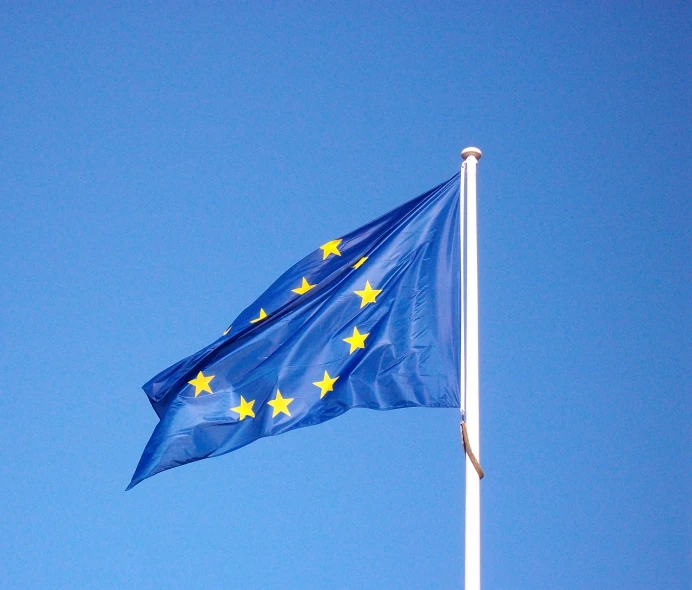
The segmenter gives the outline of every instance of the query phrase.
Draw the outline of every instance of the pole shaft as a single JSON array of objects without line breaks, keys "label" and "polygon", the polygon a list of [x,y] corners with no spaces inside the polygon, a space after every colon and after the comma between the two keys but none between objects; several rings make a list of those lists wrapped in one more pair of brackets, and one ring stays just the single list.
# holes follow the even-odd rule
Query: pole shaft
[{"label": "pole shaft", "polygon": [[465,253],[465,191],[466,165],[462,164],[460,175],[459,223],[460,235],[460,338],[460,403],[461,419],[464,420],[465,412],[465,390],[466,382],[465,365],[466,361],[465,342],[465,273],[464,275],[465,267],[464,263]]},{"label": "pole shaft", "polygon": [[[472,153],[466,157],[467,190],[466,275],[466,391],[465,418],[470,446],[480,462],[479,421],[479,370],[478,295],[477,240],[476,186],[476,173],[477,157]],[[467,454],[465,465],[466,492],[465,503],[465,590],[480,590],[480,479]]]}]

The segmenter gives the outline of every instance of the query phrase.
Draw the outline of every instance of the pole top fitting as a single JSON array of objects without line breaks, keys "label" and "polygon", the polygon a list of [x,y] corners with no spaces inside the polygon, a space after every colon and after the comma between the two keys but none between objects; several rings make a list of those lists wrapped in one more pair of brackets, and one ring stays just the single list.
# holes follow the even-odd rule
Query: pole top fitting
[{"label": "pole top fitting", "polygon": [[462,159],[466,160],[470,156],[475,156],[476,160],[478,160],[481,158],[482,154],[481,150],[475,147],[468,147],[462,150],[461,155]]}]

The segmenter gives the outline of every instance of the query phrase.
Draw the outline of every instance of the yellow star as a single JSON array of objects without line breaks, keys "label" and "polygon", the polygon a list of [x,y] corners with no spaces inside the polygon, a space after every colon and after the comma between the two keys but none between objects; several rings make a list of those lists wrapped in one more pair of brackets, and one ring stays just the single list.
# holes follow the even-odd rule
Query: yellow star
[{"label": "yellow star", "polygon": [[252,320],[250,320],[250,323],[253,324],[258,322],[266,318],[267,316],[266,312],[261,308],[259,313],[259,317],[256,318]]},{"label": "yellow star", "polygon": [[331,378],[326,370],[322,381],[313,382],[313,384],[321,389],[320,396],[321,400],[327,392],[333,391],[333,386],[339,376]]},{"label": "yellow star", "polygon": [[309,282],[303,276],[301,286],[292,290],[292,292],[302,295],[308,292],[308,291],[316,286],[316,284],[309,284]]},{"label": "yellow star", "polygon": [[371,303],[376,303],[376,297],[383,291],[380,289],[373,289],[368,281],[366,281],[366,284],[363,290],[359,291],[355,291],[353,292],[362,298],[360,308],[363,308],[366,304]]},{"label": "yellow star", "polygon": [[213,393],[209,385],[210,381],[215,377],[214,375],[204,376],[202,371],[200,371],[195,379],[189,381],[187,382],[195,387],[195,398],[203,391],[205,391],[211,394]]},{"label": "yellow star", "polygon": [[223,336],[226,336],[229,332],[231,330],[232,326],[230,326],[223,332]]},{"label": "yellow star", "polygon": [[249,416],[255,419],[255,414],[252,408],[254,404],[255,400],[247,402],[241,394],[240,405],[230,410],[239,414],[239,421],[243,420]]},{"label": "yellow star", "polygon": [[337,247],[342,240],[338,239],[339,240],[332,240],[319,247],[323,250],[323,260],[327,258],[331,254],[338,255],[336,256],[341,256],[341,254]]},{"label": "yellow star", "polygon": [[267,402],[268,405],[273,407],[272,418],[276,417],[279,413],[283,413],[289,416],[291,416],[288,406],[295,398],[283,398],[281,394],[280,390],[277,389],[276,395],[275,399]]},{"label": "yellow star", "polygon": [[350,344],[350,350],[349,354],[351,354],[358,348],[364,349],[365,347],[364,343],[366,338],[369,336],[369,333],[362,334],[358,331],[357,327],[354,327],[354,331],[352,336],[342,340]]},{"label": "yellow star", "polygon": [[357,269],[365,263],[366,260],[367,262],[368,257],[361,257],[352,267],[352,268]]}]

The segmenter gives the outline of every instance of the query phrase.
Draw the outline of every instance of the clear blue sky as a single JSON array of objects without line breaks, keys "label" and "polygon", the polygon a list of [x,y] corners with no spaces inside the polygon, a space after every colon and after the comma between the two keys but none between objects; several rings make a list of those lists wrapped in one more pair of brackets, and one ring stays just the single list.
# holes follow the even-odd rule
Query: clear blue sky
[{"label": "clear blue sky", "polygon": [[0,11],[0,400],[0,585],[4,588],[66,588],[453,589],[463,580],[463,459],[455,410],[352,411],[331,422],[257,442],[229,455],[174,469],[124,491],[157,419],[139,386],[165,367],[216,339],[233,318],[289,266],[329,239],[343,234],[450,177],[459,168],[461,148],[476,144],[485,152],[479,166],[481,417],[483,583],[486,589],[689,588],[691,583],[691,234],[690,4],[681,2],[593,3],[231,3],[193,8],[155,3],[108,5],[3,2]]}]

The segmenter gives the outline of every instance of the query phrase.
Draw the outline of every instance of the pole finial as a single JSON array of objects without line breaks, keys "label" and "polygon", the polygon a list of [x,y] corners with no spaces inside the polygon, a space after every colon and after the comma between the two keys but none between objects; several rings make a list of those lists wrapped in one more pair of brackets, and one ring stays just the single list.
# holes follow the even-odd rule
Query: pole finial
[{"label": "pole finial", "polygon": [[463,149],[461,153],[461,157],[465,160],[468,156],[475,156],[476,160],[478,160],[481,158],[482,154],[481,150],[475,147],[468,147]]}]

